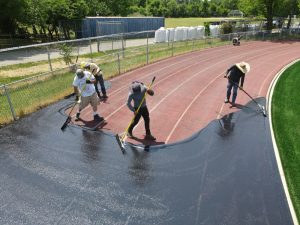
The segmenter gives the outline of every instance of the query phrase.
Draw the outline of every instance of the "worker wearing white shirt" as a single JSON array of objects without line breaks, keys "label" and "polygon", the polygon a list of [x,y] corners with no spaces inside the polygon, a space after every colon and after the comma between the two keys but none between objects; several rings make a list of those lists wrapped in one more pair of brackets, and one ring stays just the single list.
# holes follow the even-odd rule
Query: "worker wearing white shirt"
[{"label": "worker wearing white shirt", "polygon": [[93,111],[94,120],[100,120],[100,121],[104,120],[104,118],[99,116],[97,112],[97,108],[99,103],[99,99],[97,96],[95,89],[94,83],[96,82],[95,78],[91,73],[87,71],[83,71],[82,69],[77,69],[76,72],[73,82],[74,91],[76,95],[76,101],[79,101],[79,97],[81,97],[81,101],[80,102],[78,111],[76,115],[76,120],[80,120],[80,113],[82,109],[83,109],[90,104],[91,104]]}]

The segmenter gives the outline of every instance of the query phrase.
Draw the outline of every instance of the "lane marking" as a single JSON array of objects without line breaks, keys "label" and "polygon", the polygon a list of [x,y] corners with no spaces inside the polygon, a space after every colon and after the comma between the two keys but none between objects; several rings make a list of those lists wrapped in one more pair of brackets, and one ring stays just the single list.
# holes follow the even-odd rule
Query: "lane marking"
[{"label": "lane marking", "polygon": [[[285,48],[283,50],[286,51],[285,47],[287,46],[281,47],[281,46],[277,48],[277,49],[281,50],[281,48]],[[289,52],[284,54],[279,55],[279,56],[288,55],[291,53]],[[219,112],[221,115],[223,108],[223,106],[222,106]],[[250,57],[248,60],[248,61],[252,59],[250,58],[257,58],[257,56],[253,57]],[[262,89],[262,85],[260,88],[259,95],[260,95]],[[260,57],[264,55],[269,54],[267,53],[260,55]],[[295,50],[296,53],[298,50]],[[268,77],[270,74],[269,72]],[[276,56],[278,56],[277,54]],[[217,118],[218,120],[218,117]]]},{"label": "lane marking", "polygon": [[200,91],[194,98],[191,102],[186,109],[179,118],[171,131],[165,141],[165,143],[169,143],[168,142],[170,138],[173,134],[173,133],[183,118],[187,112],[193,104],[204,91],[217,79],[222,75],[225,73],[220,73],[220,74],[210,81],[205,87],[200,90]]},{"label": "lane marking", "polygon": [[[148,78],[148,76],[155,74],[158,72],[170,67],[177,65],[183,62],[189,61],[192,59],[194,59],[199,57],[203,57],[203,55],[198,55],[196,56],[191,58],[187,57],[188,54],[180,55],[174,56],[176,57],[167,58],[166,60],[170,59],[171,61],[175,59],[173,58],[178,58],[182,57],[183,59],[183,60],[179,62],[177,61],[174,63],[167,66],[159,69],[154,72],[148,73],[146,73],[146,75],[140,78],[145,79],[143,78]],[[119,76],[110,80],[111,81],[122,78],[136,72],[140,70],[143,70],[149,66],[149,67],[154,65],[153,64],[160,63],[160,61],[152,64],[147,65],[147,66],[139,68],[135,70],[124,74],[124,76]],[[128,85],[124,85],[124,86],[115,91],[111,93],[110,92],[110,97],[113,94],[115,94],[120,91],[126,88],[128,88]],[[226,44],[226,46],[222,46],[222,49],[218,49],[214,52],[223,52],[223,51],[227,52],[228,51],[228,47]],[[211,48],[208,48],[203,50],[208,50],[204,52],[210,54],[211,54]],[[80,112],[83,112],[87,110],[89,110],[92,108],[89,106],[85,108]],[[200,54],[204,51],[200,50],[198,51],[193,52],[190,54],[197,52],[195,53]],[[197,63],[206,61],[209,59],[204,59],[192,65],[196,65]],[[77,114],[75,113],[72,115],[71,116],[72,118]],[[252,43],[250,43],[250,44],[245,47],[247,47],[251,46]],[[257,42],[253,42],[253,44],[257,44]],[[212,58],[212,59],[216,58],[215,56],[210,58]],[[264,44],[263,46],[265,46],[265,44],[266,43],[261,43]],[[84,115],[88,114],[86,113],[82,114]],[[184,59],[186,57],[188,58]],[[266,48],[267,49],[270,47]],[[188,68],[190,67],[185,67]]]}]

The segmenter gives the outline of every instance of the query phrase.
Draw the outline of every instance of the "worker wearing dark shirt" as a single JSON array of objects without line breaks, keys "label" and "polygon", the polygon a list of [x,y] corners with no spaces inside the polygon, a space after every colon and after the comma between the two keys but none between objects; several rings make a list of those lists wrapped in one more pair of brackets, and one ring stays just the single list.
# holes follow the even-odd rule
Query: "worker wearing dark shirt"
[{"label": "worker wearing dark shirt", "polygon": [[[149,113],[144,96],[146,93],[152,96],[154,94],[153,90],[147,88],[143,83],[136,81],[131,84],[130,90],[127,101],[127,105],[130,110],[135,113],[135,117],[133,123],[129,126],[127,136],[131,138],[133,137],[132,133],[133,129],[138,123],[141,117],[143,117],[145,125],[146,135],[145,134],[145,139],[154,140],[156,140],[156,138],[152,136],[150,129],[150,118]],[[138,112],[137,111],[138,108],[141,103],[141,106]],[[133,100],[133,106],[131,103]],[[140,102],[144,99],[142,103]]]},{"label": "worker wearing dark shirt", "polygon": [[228,103],[230,98],[232,89],[233,89],[232,101],[232,105],[235,105],[236,97],[237,97],[237,93],[239,86],[242,90],[244,84],[245,74],[250,71],[250,66],[249,64],[245,62],[240,62],[242,63],[238,63],[230,67],[227,71],[225,76],[224,77],[228,78],[227,90],[227,94],[224,102],[227,103]]}]

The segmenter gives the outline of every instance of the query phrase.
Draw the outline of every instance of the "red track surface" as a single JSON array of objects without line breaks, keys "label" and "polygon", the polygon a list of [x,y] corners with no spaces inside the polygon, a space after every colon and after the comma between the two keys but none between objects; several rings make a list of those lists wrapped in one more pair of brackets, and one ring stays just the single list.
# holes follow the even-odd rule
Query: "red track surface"
[{"label": "red track surface", "polygon": [[[142,119],[138,125],[134,130],[133,134],[137,137],[135,140],[126,138],[126,141],[138,144],[151,145],[167,143],[172,143],[184,140],[203,128],[211,121],[229,113],[239,110],[238,108],[231,108],[229,104],[223,103],[225,97],[227,80],[223,78],[225,71],[233,64],[242,61],[248,62],[251,66],[251,70],[246,76],[244,85],[244,89],[253,97],[265,97],[270,83],[275,75],[283,66],[300,57],[300,43],[294,42],[257,42],[241,43],[241,46],[225,46],[198,51],[170,58],[129,72],[111,80],[112,87],[108,92],[109,97],[107,101],[99,106],[98,110],[100,115],[106,118],[106,123],[97,128],[106,132],[110,132],[115,134],[124,132],[132,118],[133,114],[127,108],[126,103],[129,87],[132,81],[138,80],[148,84],[155,75],[157,77],[153,86],[155,93],[153,97],[147,95],[147,104],[150,112],[151,124],[150,124],[153,135],[157,138],[156,142],[148,142],[143,139],[144,129],[144,123]],[[90,106],[81,112],[82,119],[86,121],[73,122],[73,123],[90,127],[97,126],[92,120],[92,112]],[[239,90],[237,99],[237,103],[243,105],[250,101],[249,97]]]}]

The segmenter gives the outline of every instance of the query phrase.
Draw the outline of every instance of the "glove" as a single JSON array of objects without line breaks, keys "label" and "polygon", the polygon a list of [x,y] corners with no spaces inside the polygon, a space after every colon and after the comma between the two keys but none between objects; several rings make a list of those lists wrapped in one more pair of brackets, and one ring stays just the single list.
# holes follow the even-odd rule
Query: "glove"
[{"label": "glove", "polygon": [[86,80],[86,84],[91,84],[92,82],[90,80]]},{"label": "glove", "polygon": [[150,96],[153,96],[154,95],[154,91],[152,89],[148,89],[147,92]]},{"label": "glove", "polygon": [[78,102],[79,100],[79,96],[76,96],[75,101]]}]

